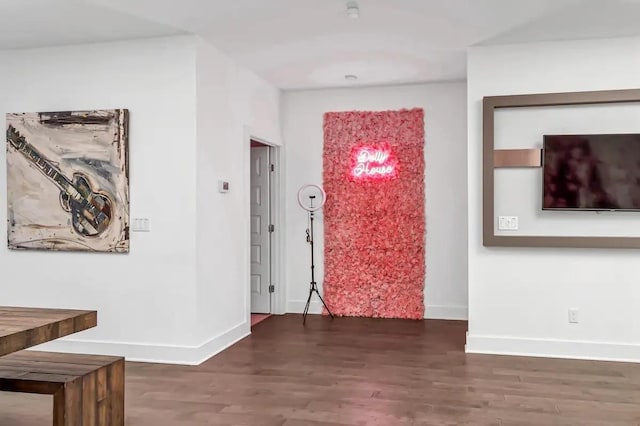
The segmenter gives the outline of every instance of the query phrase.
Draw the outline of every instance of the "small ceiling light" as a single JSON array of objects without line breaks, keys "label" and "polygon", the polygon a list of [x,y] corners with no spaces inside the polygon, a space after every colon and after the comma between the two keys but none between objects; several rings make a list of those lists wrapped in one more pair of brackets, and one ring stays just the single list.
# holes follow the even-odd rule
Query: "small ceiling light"
[{"label": "small ceiling light", "polygon": [[348,74],[344,76],[346,81],[351,82],[353,82],[357,80],[358,78],[356,75],[352,74]]},{"label": "small ceiling light", "polygon": [[358,4],[354,1],[350,1],[348,2],[347,3],[347,16],[352,19],[358,19],[359,17],[359,9]]}]

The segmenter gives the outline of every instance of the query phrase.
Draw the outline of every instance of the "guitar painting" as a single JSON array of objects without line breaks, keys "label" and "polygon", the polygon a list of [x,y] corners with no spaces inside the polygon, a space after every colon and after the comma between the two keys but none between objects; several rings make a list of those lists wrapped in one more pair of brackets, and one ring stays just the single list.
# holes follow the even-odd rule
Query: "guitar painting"
[{"label": "guitar painting", "polygon": [[129,247],[129,216],[127,150],[127,110],[100,110],[91,111],[7,114],[7,125],[8,243],[10,249],[34,249],[127,252]]}]

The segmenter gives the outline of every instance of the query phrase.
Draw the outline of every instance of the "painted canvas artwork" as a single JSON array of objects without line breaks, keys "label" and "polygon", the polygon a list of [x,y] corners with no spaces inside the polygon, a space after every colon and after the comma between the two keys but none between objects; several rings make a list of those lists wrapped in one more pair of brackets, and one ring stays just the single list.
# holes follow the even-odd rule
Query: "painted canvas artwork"
[{"label": "painted canvas artwork", "polygon": [[66,251],[129,252],[129,187],[128,164],[128,109],[27,113],[10,113],[6,115],[7,167],[8,244],[10,249],[33,249]]}]

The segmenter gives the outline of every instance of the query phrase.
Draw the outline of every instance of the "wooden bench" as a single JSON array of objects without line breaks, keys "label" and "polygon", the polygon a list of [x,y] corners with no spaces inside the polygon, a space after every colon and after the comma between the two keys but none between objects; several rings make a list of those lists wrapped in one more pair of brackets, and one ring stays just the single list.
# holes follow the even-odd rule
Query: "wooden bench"
[{"label": "wooden bench", "polygon": [[53,395],[53,426],[124,426],[124,359],[119,357],[28,351],[21,351],[0,357],[0,391],[16,392]]}]

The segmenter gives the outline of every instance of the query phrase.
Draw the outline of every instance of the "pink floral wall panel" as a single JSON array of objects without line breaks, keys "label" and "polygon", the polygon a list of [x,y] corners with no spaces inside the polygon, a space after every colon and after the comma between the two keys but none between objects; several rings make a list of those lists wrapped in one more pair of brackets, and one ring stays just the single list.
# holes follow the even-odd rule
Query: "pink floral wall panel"
[{"label": "pink floral wall panel", "polygon": [[324,117],[323,182],[327,197],[324,212],[324,296],[334,315],[419,319],[424,318],[425,243],[424,144],[424,116],[422,108],[398,111],[368,112],[355,111],[326,113]]}]

